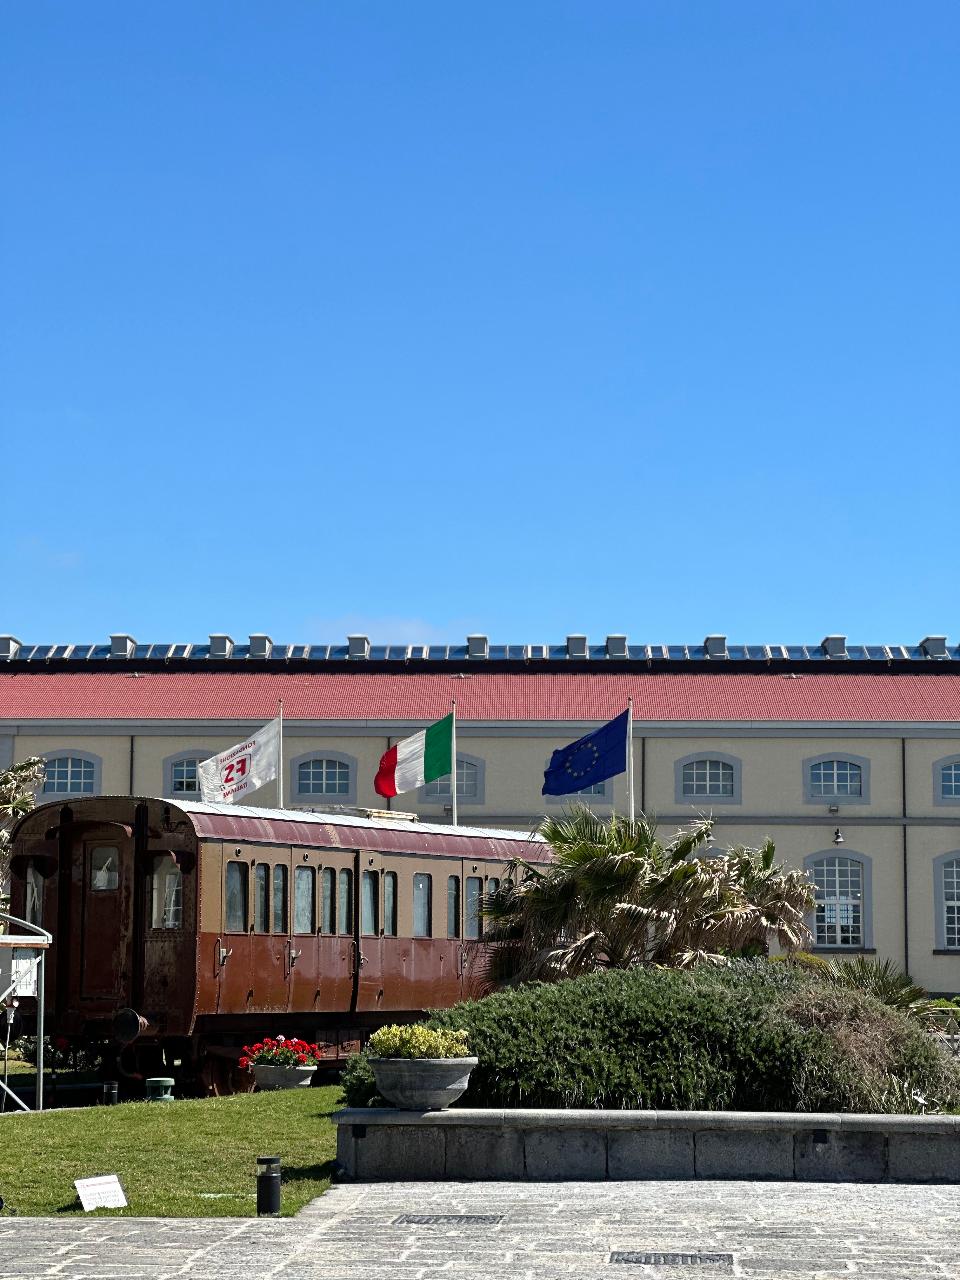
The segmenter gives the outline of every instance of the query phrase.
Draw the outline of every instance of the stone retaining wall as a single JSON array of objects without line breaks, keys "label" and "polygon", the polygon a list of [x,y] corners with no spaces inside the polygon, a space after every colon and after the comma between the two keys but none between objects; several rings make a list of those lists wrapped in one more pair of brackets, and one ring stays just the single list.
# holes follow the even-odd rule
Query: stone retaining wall
[{"label": "stone retaining wall", "polygon": [[338,1111],[337,1159],[346,1180],[478,1180],[733,1179],[890,1182],[960,1182],[960,1117],[796,1113],[458,1109],[426,1113],[370,1108]]}]

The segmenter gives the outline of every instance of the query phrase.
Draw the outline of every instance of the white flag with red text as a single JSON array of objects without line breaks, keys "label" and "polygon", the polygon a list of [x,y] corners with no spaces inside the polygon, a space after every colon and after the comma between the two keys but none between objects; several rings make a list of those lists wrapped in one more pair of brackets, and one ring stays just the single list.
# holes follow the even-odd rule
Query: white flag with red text
[{"label": "white flag with red text", "polygon": [[249,739],[199,764],[197,772],[203,802],[231,803],[252,792],[278,776],[281,728],[280,718],[270,722]]}]

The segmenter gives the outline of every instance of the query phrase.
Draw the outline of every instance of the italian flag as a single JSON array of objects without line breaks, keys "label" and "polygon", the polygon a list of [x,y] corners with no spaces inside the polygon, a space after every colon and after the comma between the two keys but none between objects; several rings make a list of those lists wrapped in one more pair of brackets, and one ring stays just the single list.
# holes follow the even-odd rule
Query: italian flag
[{"label": "italian flag", "polygon": [[452,773],[453,713],[390,748],[382,756],[374,784],[377,794],[387,798],[420,787],[427,783]]}]

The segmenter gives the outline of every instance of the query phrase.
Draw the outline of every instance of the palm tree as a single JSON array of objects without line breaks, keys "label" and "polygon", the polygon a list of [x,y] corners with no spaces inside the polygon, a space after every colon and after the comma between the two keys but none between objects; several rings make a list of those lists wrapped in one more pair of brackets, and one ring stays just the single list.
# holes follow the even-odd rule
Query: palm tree
[{"label": "palm tree", "polygon": [[774,845],[768,839],[758,850],[738,846],[719,856],[706,856],[713,820],[702,817],[662,842],[652,821],[643,815],[632,822],[621,817],[601,818],[584,806],[562,817],[546,817],[538,832],[554,852],[552,862],[538,865],[515,859],[500,889],[484,901],[485,936],[489,944],[488,976],[491,981],[556,980],[602,969],[618,969],[646,963],[687,968],[700,961],[719,962],[731,955],[766,953],[772,936],[787,950],[806,944],[810,938],[803,916],[813,905],[811,886],[805,875],[776,866]]},{"label": "palm tree", "polygon": [[9,769],[0,771],[0,896],[5,892],[10,850],[10,832],[17,821],[34,807],[36,792],[44,779],[45,761],[39,757],[31,757],[18,764],[12,765]]}]

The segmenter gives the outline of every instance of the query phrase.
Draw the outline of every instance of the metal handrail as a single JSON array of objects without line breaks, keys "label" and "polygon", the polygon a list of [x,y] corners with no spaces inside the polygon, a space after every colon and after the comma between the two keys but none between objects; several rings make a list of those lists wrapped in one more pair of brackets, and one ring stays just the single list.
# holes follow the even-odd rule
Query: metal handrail
[{"label": "metal handrail", "polygon": [[[53,942],[53,935],[36,924],[0,910],[0,923],[13,924],[25,930],[24,934],[0,933],[0,946],[32,950],[39,953],[32,962],[36,968],[37,986],[37,1012],[36,1041],[37,1047],[35,1105],[37,1111],[43,1111],[44,1031],[45,1009],[45,964],[46,952]],[[4,1081],[0,1079],[0,1088],[23,1110],[29,1110]]]}]

